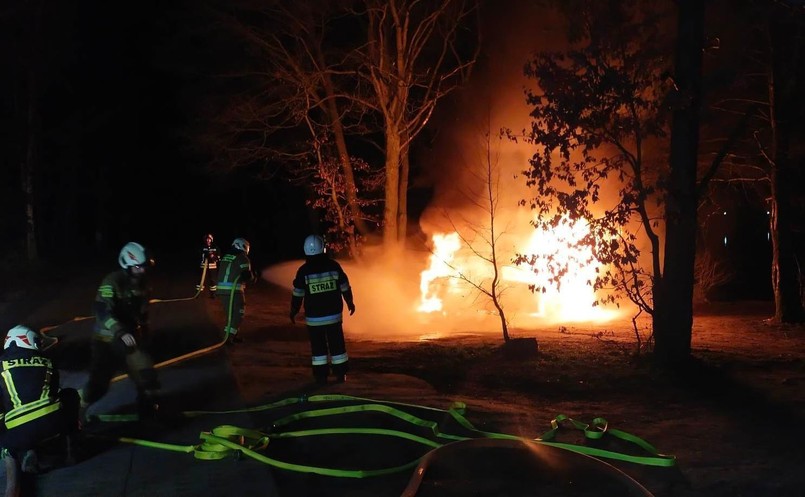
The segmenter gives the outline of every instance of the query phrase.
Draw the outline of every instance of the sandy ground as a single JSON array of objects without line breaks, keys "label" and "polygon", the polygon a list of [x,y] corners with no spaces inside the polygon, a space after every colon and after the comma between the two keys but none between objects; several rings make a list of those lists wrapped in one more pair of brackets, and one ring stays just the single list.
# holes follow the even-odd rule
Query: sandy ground
[{"label": "sandy ground", "polygon": [[[765,321],[771,310],[767,303],[736,303],[702,308],[694,319],[693,346],[697,363],[683,376],[652,371],[645,360],[629,358],[635,338],[627,323],[599,328],[581,326],[553,327],[531,331],[513,330],[515,338],[537,338],[539,351],[535,358],[515,359],[501,351],[502,338],[496,334],[457,334],[434,340],[385,341],[381,330],[374,336],[346,334],[352,369],[346,384],[325,387],[325,391],[447,409],[454,400],[467,403],[469,420],[482,429],[532,438],[542,436],[559,413],[589,424],[595,417],[604,417],[611,427],[642,437],[664,454],[676,455],[678,465],[669,469],[614,462],[657,496],[805,496],[801,428],[805,412],[805,329],[801,327],[778,326]],[[285,396],[302,389],[311,379],[308,342],[303,324],[292,325],[287,317],[290,295],[288,290],[262,282],[248,292],[248,312],[242,333],[247,342],[229,353],[242,396],[253,403]],[[566,442],[580,442],[577,432],[559,432]]]}]

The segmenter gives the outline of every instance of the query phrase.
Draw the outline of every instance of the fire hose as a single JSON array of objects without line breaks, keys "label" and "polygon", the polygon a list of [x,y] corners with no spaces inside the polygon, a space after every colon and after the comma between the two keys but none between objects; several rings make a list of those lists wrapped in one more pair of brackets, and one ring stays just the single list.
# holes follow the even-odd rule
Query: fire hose
[{"label": "fire hose", "polygon": [[[203,290],[203,284],[205,280],[207,269],[207,262],[205,261],[202,271],[200,283],[197,286],[197,292],[191,297],[164,299],[155,298],[149,300],[149,304],[156,303],[163,303],[194,300],[200,295]],[[94,319],[94,316],[75,316],[67,321],[54,325],[47,326],[40,328],[39,332],[46,333],[57,328],[73,322],[77,322]]]},{"label": "fire hose", "polygon": [[[272,440],[334,435],[370,435],[401,438],[426,446],[432,450],[453,442],[481,438],[522,441],[550,446],[593,457],[621,461],[648,466],[671,467],[676,464],[676,456],[660,454],[651,444],[636,436],[610,427],[604,418],[597,418],[589,425],[560,414],[551,421],[551,429],[540,437],[532,439],[501,433],[479,430],[465,417],[466,405],[456,401],[447,411],[418,405],[397,403],[336,394],[293,397],[268,404],[243,409],[226,411],[187,411],[179,413],[180,417],[193,418],[198,416],[258,412],[296,404],[310,405],[328,402],[351,402],[356,404],[305,410],[274,420],[270,427],[258,430],[223,424],[199,435],[202,443],[190,445],[175,445],[128,437],[113,438],[120,442],[159,449],[191,454],[197,459],[206,460],[247,457],[280,469],[335,477],[362,478],[386,475],[411,469],[419,463],[421,457],[397,466],[367,470],[339,469],[284,462],[260,452],[268,449]],[[430,433],[430,437],[393,429],[362,427],[336,427],[283,432],[284,428],[299,420],[366,412],[382,413]],[[635,455],[582,445],[554,441],[559,431],[566,428],[581,430],[587,440],[599,440],[607,436],[629,443],[646,455]],[[466,431],[466,435],[452,434],[444,431],[438,422],[422,418],[405,411],[405,407],[431,411],[453,420]],[[135,421],[138,415],[98,415],[99,421],[112,422]]]},{"label": "fire hose", "polygon": [[[598,417],[588,424],[577,421],[563,414],[557,415],[551,422],[551,428],[540,437],[532,439],[501,433],[484,431],[475,428],[465,416],[466,404],[455,402],[447,411],[418,405],[381,401],[344,395],[312,395],[285,399],[277,402],[243,409],[224,411],[184,411],[178,414],[182,417],[191,418],[198,416],[258,412],[296,404],[314,404],[318,402],[365,402],[361,404],[306,410],[275,420],[270,428],[265,431],[228,425],[221,425],[200,434],[201,443],[189,445],[168,444],[144,439],[125,437],[113,438],[119,442],[182,453],[192,453],[195,459],[216,460],[246,456],[279,469],[337,477],[364,478],[391,474],[415,468],[424,456],[397,466],[368,470],[354,470],[320,467],[285,462],[261,453],[268,448],[271,440],[288,439],[312,436],[345,435],[370,435],[400,438],[415,442],[435,450],[449,443],[480,438],[523,441],[562,449],[600,459],[610,459],[648,466],[671,467],[676,464],[676,456],[660,454],[651,444],[632,434],[610,427],[604,418]],[[433,438],[448,441],[444,443],[433,439],[403,431],[380,428],[341,427],[292,431],[281,431],[283,427],[303,419],[350,414],[361,412],[380,412],[418,427],[428,429]],[[588,446],[554,441],[558,433],[567,428],[583,431],[586,440],[599,440],[607,436],[629,443],[648,455],[635,455]],[[468,435],[451,434],[443,431],[437,422],[421,418],[397,407],[406,407],[446,414],[466,431]],[[219,343],[155,364],[155,368],[164,367],[214,351],[226,343],[226,335]],[[102,415],[93,416],[103,422],[124,422],[139,420],[137,415]],[[154,299],[149,302],[170,302],[196,299],[201,292],[199,284],[199,291],[192,298],[176,299]],[[93,317],[76,317],[67,322],[81,321]],[[129,375],[116,376],[112,381],[120,381]],[[42,328],[43,333],[61,325]],[[206,264],[202,276],[203,283],[206,270]],[[100,438],[108,438],[100,435],[90,435]]]}]

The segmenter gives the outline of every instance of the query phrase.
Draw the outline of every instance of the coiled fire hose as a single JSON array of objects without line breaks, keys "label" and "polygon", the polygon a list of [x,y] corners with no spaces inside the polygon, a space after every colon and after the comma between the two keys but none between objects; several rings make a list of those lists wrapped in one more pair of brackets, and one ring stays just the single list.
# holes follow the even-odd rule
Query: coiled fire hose
[{"label": "coiled fire hose", "polygon": [[[294,404],[307,404],[312,406],[317,403],[350,402],[354,404],[309,409],[277,419],[265,430],[243,428],[230,425],[221,425],[200,434],[201,443],[192,445],[176,445],[125,437],[114,439],[120,442],[159,449],[192,454],[196,459],[211,460],[246,456],[279,469],[337,477],[362,478],[385,475],[411,469],[417,465],[421,457],[397,466],[377,469],[362,470],[319,467],[285,462],[266,454],[272,440],[299,438],[312,436],[349,435],[370,435],[401,438],[421,444],[431,450],[452,442],[477,438],[507,439],[547,445],[598,458],[623,461],[648,466],[670,467],[676,464],[675,456],[661,454],[649,443],[634,435],[610,428],[604,418],[596,418],[590,426],[560,414],[551,423],[552,428],[541,437],[530,439],[502,433],[484,431],[475,428],[465,416],[466,404],[455,402],[447,411],[423,406],[382,401],[345,395],[331,394],[295,397],[264,405],[232,411],[184,411],[179,416],[191,418],[209,414],[229,414],[265,411]],[[294,422],[305,419],[347,415],[364,412],[381,413],[406,422],[414,427],[429,433],[428,437],[400,430],[366,427],[336,427],[290,431],[282,431]],[[644,455],[627,454],[593,447],[552,441],[562,428],[582,430],[586,439],[597,440],[609,436],[628,442],[640,450]],[[446,415],[467,431],[466,435],[447,433],[437,422],[422,418],[405,411],[403,407],[426,410]],[[98,420],[108,422],[134,421],[137,415],[100,415]]]}]

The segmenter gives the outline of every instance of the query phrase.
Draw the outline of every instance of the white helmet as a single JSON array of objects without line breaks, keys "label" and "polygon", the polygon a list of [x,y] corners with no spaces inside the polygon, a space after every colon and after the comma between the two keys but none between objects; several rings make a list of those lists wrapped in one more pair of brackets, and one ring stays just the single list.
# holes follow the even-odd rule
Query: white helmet
[{"label": "white helmet", "polygon": [[134,242],[128,242],[121,250],[119,256],[119,263],[122,268],[126,269],[135,266],[141,266],[150,262],[145,249],[141,244]]},{"label": "white helmet", "polygon": [[325,251],[325,247],[324,240],[320,236],[316,235],[309,235],[304,242],[304,253],[308,256],[312,256],[324,253]]},{"label": "white helmet", "polygon": [[232,246],[235,248],[244,252],[248,255],[250,248],[250,244],[246,239],[242,238],[237,238],[233,241]]},{"label": "white helmet", "polygon": [[39,350],[42,342],[42,335],[39,333],[25,326],[19,325],[9,329],[5,339],[4,349],[8,349],[13,342],[17,347],[35,350]]}]

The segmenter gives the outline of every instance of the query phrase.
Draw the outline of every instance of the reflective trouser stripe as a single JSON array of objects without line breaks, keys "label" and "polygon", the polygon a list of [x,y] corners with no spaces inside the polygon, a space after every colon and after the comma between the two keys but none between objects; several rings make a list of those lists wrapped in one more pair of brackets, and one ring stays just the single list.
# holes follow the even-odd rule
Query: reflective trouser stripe
[{"label": "reflective trouser stripe", "polygon": [[56,402],[11,419],[6,418],[5,423],[7,429],[11,429],[56,411],[60,408],[60,404],[57,400]]},{"label": "reflective trouser stripe", "polygon": [[324,356],[313,356],[312,359],[312,364],[313,366],[320,365],[324,365],[328,364],[327,356],[326,355]]},{"label": "reflective trouser stripe", "polygon": [[348,361],[349,358],[347,353],[345,351],[345,353],[332,356],[331,361],[332,364],[342,364]]},{"label": "reflective trouser stripe", "polygon": [[317,317],[306,316],[306,324],[309,326],[321,326],[338,323],[342,321],[342,313],[338,313],[332,315]]}]

